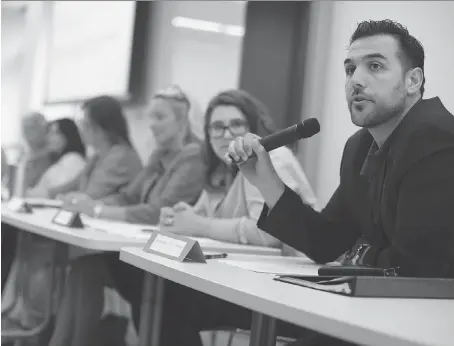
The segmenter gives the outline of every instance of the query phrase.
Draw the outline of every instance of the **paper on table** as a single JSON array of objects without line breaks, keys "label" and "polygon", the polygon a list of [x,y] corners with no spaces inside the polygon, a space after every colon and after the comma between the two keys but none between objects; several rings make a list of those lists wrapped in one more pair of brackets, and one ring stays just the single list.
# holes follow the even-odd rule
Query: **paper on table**
[{"label": "paper on table", "polygon": [[219,260],[219,262],[238,267],[244,269],[256,272],[263,273],[273,274],[278,275],[299,275],[314,276],[318,276],[318,270],[321,265],[308,263],[303,265],[301,262],[289,263],[288,261],[284,262],[280,262],[277,260],[276,262],[266,261],[245,261],[231,260],[225,259],[227,260]]},{"label": "paper on table", "polygon": [[[155,230],[159,231],[159,226],[153,225],[138,224],[126,223],[124,222],[92,218],[82,214],[82,221],[86,227],[105,232],[112,234],[117,234],[130,239],[142,239],[146,241],[150,238],[152,231]],[[213,246],[221,244],[225,244],[222,242],[206,238],[188,237],[198,241],[201,246]]]}]

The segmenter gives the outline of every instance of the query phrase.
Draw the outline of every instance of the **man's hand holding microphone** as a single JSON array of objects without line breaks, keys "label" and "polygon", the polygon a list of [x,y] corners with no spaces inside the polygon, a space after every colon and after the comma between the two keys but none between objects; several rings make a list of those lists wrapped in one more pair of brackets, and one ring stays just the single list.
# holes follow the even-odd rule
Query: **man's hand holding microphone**
[{"label": "man's hand holding microphone", "polygon": [[[284,184],[276,172],[274,168],[269,155],[265,148],[259,141],[260,137],[252,133],[248,133],[243,137],[239,137],[230,143],[226,158],[229,162],[237,163],[240,170],[248,180],[252,184],[258,188],[265,200],[269,208],[272,209],[283,193],[285,188]],[[257,157],[249,158],[254,152]]]},{"label": "man's hand holding microphone", "polygon": [[251,133],[247,133],[244,137],[239,137],[230,143],[226,158],[228,162],[237,164],[240,170],[248,180],[252,184],[258,188],[264,198],[266,203],[271,210],[282,195],[285,189],[285,185],[277,174],[272,163],[268,152],[282,146],[287,145],[299,139],[311,137],[320,131],[320,125],[316,118],[310,118],[302,122],[263,138]]}]

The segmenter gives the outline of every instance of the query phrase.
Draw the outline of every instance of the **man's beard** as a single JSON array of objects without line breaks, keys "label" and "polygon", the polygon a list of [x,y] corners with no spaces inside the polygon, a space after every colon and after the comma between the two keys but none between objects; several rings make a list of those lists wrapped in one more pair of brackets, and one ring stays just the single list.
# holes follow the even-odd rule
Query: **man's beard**
[{"label": "man's beard", "polygon": [[399,102],[392,105],[389,105],[378,107],[377,108],[361,118],[359,122],[357,118],[356,120],[355,116],[351,115],[352,121],[355,125],[365,128],[369,129],[374,128],[385,123],[394,118],[403,112],[405,105],[404,101]]},{"label": "man's beard", "polygon": [[367,114],[357,117],[353,112],[353,105],[349,106],[352,122],[356,125],[368,129],[376,127],[385,123],[399,115],[404,111],[405,107],[405,97],[403,85],[399,83],[394,90],[394,94],[397,97],[390,103],[375,103],[375,109]]}]

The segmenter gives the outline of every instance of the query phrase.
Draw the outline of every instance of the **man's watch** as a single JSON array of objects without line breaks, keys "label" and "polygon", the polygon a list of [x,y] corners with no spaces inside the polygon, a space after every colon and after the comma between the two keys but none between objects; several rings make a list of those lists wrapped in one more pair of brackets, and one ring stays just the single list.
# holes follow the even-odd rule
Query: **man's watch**
[{"label": "man's watch", "polygon": [[99,218],[102,212],[103,208],[103,204],[101,203],[96,203],[93,208],[93,214],[94,218]]}]

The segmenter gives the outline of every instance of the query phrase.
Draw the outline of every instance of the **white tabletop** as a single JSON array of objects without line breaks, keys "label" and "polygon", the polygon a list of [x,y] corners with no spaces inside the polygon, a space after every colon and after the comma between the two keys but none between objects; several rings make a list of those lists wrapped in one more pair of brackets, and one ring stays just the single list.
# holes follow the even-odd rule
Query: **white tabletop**
[{"label": "white tabletop", "polygon": [[1,215],[2,221],[25,231],[39,235],[71,245],[78,246],[86,249],[102,251],[117,251],[124,246],[144,246],[145,241],[141,239],[129,239],[119,235],[88,228],[80,229],[61,226],[51,223],[52,218],[56,213],[58,209],[48,208],[34,208],[32,214],[18,213],[10,210],[2,205]]},{"label": "white tabletop", "polygon": [[[123,247],[127,246],[144,247],[150,236],[150,233],[141,231],[143,229],[154,229],[155,226],[135,224],[131,224],[120,222],[100,220],[96,220],[82,215],[82,221],[86,227],[82,229],[72,228],[60,226],[50,222],[58,210],[54,208],[34,208],[32,214],[17,213],[2,205],[1,213],[2,221],[12,225],[23,230],[71,245],[77,246],[86,249],[101,251],[118,251]],[[265,247],[227,243],[204,238],[193,238],[199,241],[204,253],[219,252],[236,253],[278,256],[281,254],[281,249]]]},{"label": "white tabletop", "polygon": [[182,263],[147,253],[138,248],[123,248],[120,253],[120,259],[146,271],[186,286],[261,313],[327,334],[360,344],[376,346],[391,345],[422,345],[445,346],[452,345],[454,338],[454,300],[408,299],[368,298],[348,297],[301,287],[272,280],[273,275],[252,272],[214,260],[209,260],[207,264],[189,263]]}]

